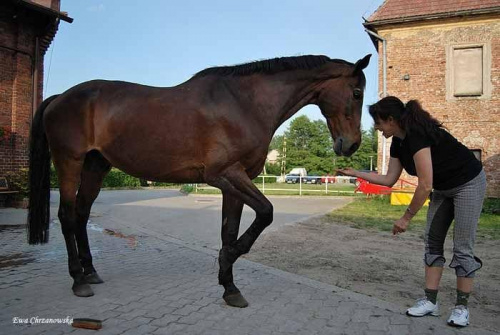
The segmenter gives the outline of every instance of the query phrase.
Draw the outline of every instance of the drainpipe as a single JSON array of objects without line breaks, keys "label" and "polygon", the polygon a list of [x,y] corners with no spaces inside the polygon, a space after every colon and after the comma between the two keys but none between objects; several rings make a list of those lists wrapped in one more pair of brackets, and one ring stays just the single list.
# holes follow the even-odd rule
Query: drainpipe
[{"label": "drainpipe", "polygon": [[[384,38],[372,31],[368,29],[364,30],[370,35],[381,41],[383,46],[383,53],[382,51],[383,57],[383,97],[387,97],[387,59],[386,46],[387,42]],[[382,175],[386,174],[386,139],[387,138],[383,137],[383,146],[382,153],[383,155],[382,160]]]}]

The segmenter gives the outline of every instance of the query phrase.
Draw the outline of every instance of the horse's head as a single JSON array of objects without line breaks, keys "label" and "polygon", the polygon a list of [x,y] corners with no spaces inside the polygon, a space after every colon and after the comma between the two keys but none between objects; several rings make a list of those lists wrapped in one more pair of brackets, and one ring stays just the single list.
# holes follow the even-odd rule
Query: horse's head
[{"label": "horse's head", "polygon": [[366,80],[362,70],[368,66],[371,54],[359,60],[353,65],[345,66],[346,70],[339,72],[338,65],[333,70],[334,65],[328,65],[324,68],[332,67],[328,71],[335,71],[335,74],[325,80],[320,87],[317,98],[317,104],[327,121],[334,143],[334,150],[337,155],[342,156],[351,156],[359,147],[361,143],[361,132],[360,127],[363,96]]}]

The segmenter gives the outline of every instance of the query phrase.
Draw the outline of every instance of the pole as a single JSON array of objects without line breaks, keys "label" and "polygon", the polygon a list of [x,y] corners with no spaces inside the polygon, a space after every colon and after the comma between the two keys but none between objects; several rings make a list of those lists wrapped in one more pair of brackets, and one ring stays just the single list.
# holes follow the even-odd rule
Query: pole
[{"label": "pole", "polygon": [[[384,38],[372,31],[368,29],[365,29],[366,32],[381,41],[382,41],[383,49],[383,97],[387,97],[387,42]],[[387,146],[385,137],[383,137],[382,141],[383,145],[382,152],[383,157],[382,158],[382,174],[386,174],[386,150],[387,152],[386,146]]]}]

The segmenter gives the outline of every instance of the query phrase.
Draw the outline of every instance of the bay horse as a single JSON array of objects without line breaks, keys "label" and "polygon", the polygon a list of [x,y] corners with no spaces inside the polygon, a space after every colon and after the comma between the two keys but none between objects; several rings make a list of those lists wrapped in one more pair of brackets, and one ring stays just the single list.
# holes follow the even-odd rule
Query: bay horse
[{"label": "bay horse", "polygon": [[[220,189],[223,197],[221,238],[222,247],[219,253],[219,284],[224,287],[223,299],[229,306],[246,307],[248,303],[233,282],[232,265],[241,255],[247,253],[260,234],[273,221],[273,206],[251,181],[263,170],[271,138],[279,126],[307,104],[318,105],[333,137],[334,150],[337,155],[350,156],[359,148],[361,140],[360,124],[363,96],[366,80],[362,70],[367,66],[371,55],[367,55],[354,64],[325,56],[304,56],[276,58],[232,66],[213,67],[201,71],[185,82],[175,87],[150,87],[128,82],[97,80],[81,83],[61,94],[45,99],[35,114],[31,128],[30,149],[30,186],[28,220],[28,243],[33,244],[48,243],[49,232],[50,160],[54,164],[59,182],[60,201],[58,214],[67,250],[69,272],[74,281],[72,289],[75,296],[84,297],[94,295],[90,284],[103,283],[93,265],[86,228],[92,204],[98,195],[104,178],[113,166],[133,176],[153,181],[184,183],[205,183]],[[244,203],[256,212],[255,221],[238,239],[240,220]]]}]

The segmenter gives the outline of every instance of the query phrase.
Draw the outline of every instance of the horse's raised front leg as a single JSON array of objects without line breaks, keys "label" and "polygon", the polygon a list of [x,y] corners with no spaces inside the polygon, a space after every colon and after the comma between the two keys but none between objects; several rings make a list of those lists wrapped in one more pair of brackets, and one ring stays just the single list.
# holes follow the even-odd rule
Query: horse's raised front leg
[{"label": "horse's raised front leg", "polygon": [[90,284],[99,284],[104,282],[97,273],[94,267],[88,239],[87,229],[87,225],[92,205],[99,193],[104,178],[109,171],[111,166],[99,152],[95,151],[91,151],[86,156],[81,177],[81,182],[76,201],[76,230],[75,235],[78,248],[79,257],[84,273],[86,281]]},{"label": "horse's raised front leg", "polygon": [[[252,224],[242,236],[234,242],[222,248],[219,255],[220,273],[228,273],[237,259],[243,254],[248,253],[252,245],[265,228],[273,221],[273,206],[269,201],[258,189],[252,182],[241,165],[237,164],[225,171],[225,174],[208,183],[219,188],[224,192],[231,195],[253,209],[256,213],[256,217]],[[247,307],[246,301],[233,283],[232,285],[226,284],[223,298],[229,305],[237,307]]]},{"label": "horse's raised front leg", "polygon": [[232,269],[233,269],[232,263],[225,256],[225,250],[232,246],[237,241],[243,205],[243,202],[229,193],[225,192],[223,195],[222,218],[222,227],[221,232],[222,244],[222,248],[219,254],[219,263],[220,267],[219,274],[219,284],[224,286],[225,291],[223,297],[227,304],[236,307],[244,307],[248,306],[248,302],[243,298],[240,292],[234,284]]}]

